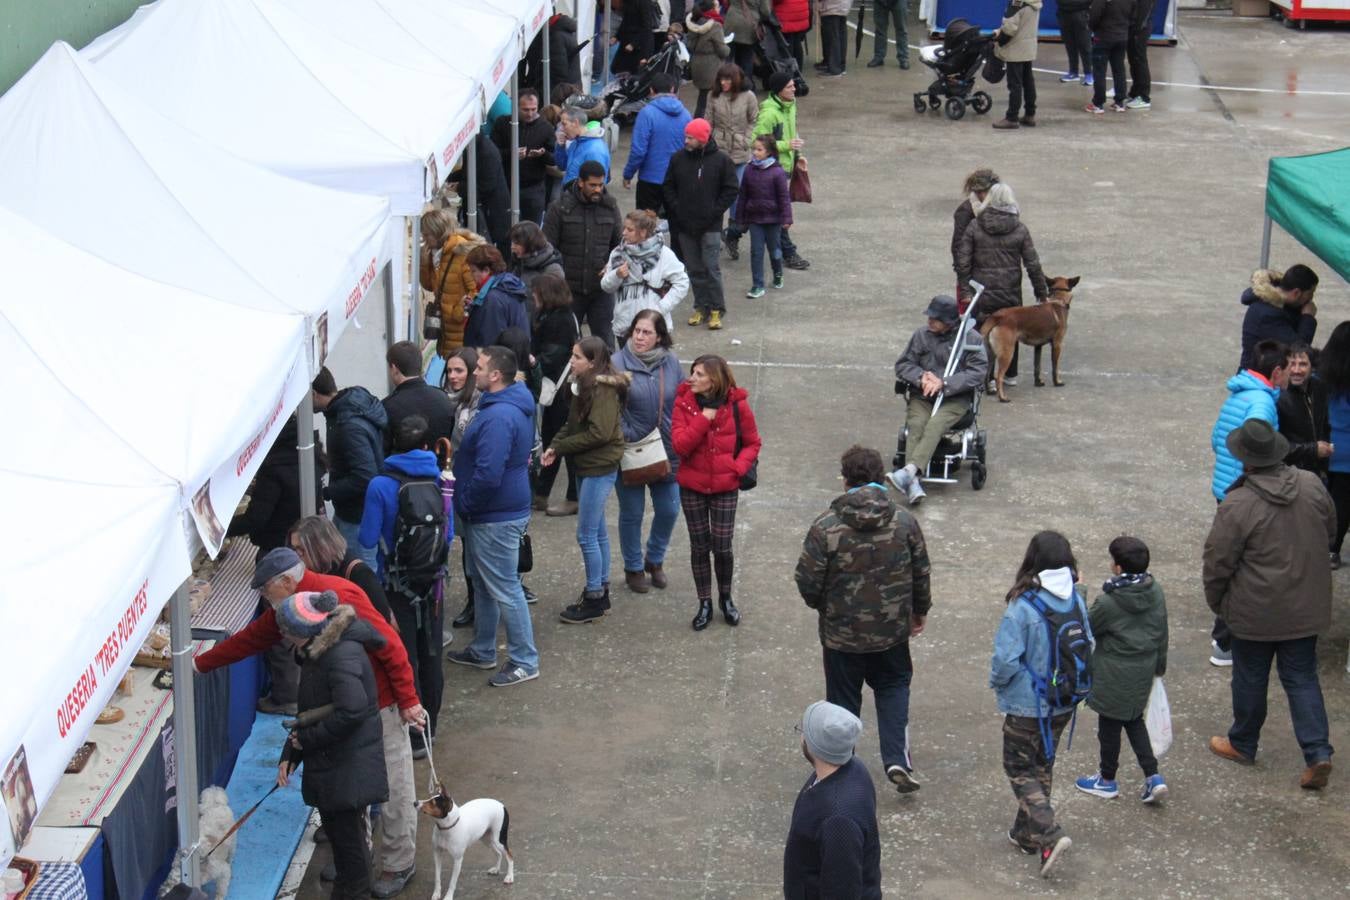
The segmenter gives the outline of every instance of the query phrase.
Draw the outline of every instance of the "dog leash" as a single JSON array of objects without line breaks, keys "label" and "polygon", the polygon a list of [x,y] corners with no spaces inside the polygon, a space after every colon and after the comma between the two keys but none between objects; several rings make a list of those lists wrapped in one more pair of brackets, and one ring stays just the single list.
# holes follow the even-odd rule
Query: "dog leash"
[{"label": "dog leash", "polygon": [[280,785],[274,784],[270,790],[241,817],[237,820],[218,842],[207,853],[203,860],[207,859],[223,844],[229,840],[231,836],[235,834],[269,797],[278,789]]}]

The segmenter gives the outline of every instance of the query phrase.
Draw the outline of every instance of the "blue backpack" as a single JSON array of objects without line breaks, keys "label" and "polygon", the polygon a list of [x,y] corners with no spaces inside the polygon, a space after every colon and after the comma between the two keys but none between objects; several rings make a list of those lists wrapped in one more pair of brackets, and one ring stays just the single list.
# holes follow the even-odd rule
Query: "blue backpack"
[{"label": "blue backpack", "polygon": [[[1027,602],[1041,617],[1046,627],[1048,647],[1048,664],[1046,672],[1037,672],[1023,662],[1023,667],[1030,677],[1036,697],[1047,705],[1045,716],[1039,716],[1046,759],[1054,759],[1054,740],[1049,721],[1053,710],[1073,707],[1075,722],[1077,707],[1090,693],[1092,681],[1090,668],[1091,644],[1080,606],[1076,599],[1069,612],[1053,611],[1034,590],[1028,590],[1018,598]],[[1068,746],[1071,746],[1073,730],[1071,726]]]}]

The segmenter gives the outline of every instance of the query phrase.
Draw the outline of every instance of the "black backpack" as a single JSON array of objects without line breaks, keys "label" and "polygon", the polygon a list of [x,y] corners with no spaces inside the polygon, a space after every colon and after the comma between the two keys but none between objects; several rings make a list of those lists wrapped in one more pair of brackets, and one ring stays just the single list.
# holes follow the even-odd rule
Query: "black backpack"
[{"label": "black backpack", "polygon": [[398,500],[392,547],[387,548],[386,563],[387,576],[391,587],[417,599],[428,594],[444,570],[448,555],[447,534],[448,524],[440,487],[436,478],[410,478],[396,472],[387,472],[398,484]]},{"label": "black backpack", "polygon": [[[1023,664],[1031,679],[1035,695],[1048,706],[1046,715],[1041,717],[1043,745],[1047,759],[1054,759],[1054,743],[1049,724],[1052,710],[1073,707],[1075,714],[1077,706],[1085,700],[1090,692],[1092,683],[1090,664],[1092,648],[1080,605],[1076,600],[1069,612],[1058,612],[1049,608],[1036,591],[1028,590],[1018,598],[1025,601],[1040,615],[1046,626],[1048,645],[1048,671],[1038,672]],[[1069,739],[1071,747],[1072,731]]]}]

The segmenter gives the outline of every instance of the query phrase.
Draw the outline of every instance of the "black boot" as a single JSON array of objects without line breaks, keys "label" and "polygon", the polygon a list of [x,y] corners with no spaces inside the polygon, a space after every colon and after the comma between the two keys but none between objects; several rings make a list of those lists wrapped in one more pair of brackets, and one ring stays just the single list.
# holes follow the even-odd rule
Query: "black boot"
[{"label": "black boot", "polygon": [[585,624],[603,617],[608,607],[608,602],[604,591],[584,591],[578,603],[566,607],[560,614],[560,620],[566,624]]},{"label": "black boot", "polygon": [[473,627],[475,619],[475,610],[473,597],[471,595],[466,601],[464,608],[461,611],[452,621],[452,627],[457,628]]},{"label": "black boot", "polygon": [[700,600],[700,604],[698,612],[691,623],[693,630],[697,631],[701,631],[707,628],[710,623],[712,616],[712,604],[710,600]]},{"label": "black boot", "polygon": [[740,623],[741,615],[733,602],[730,594],[724,594],[719,596],[719,606],[722,613],[727,624],[734,627]]}]

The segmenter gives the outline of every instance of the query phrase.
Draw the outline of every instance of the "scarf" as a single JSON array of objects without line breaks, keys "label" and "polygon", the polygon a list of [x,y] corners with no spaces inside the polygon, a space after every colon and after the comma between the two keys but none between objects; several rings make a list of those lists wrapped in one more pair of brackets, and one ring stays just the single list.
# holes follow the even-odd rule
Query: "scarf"
[{"label": "scarf", "polygon": [[973,214],[977,217],[986,207],[988,202],[987,197],[985,201],[980,201],[973,191],[969,196],[969,201]]},{"label": "scarf", "polygon": [[1102,588],[1103,592],[1109,593],[1122,587],[1143,583],[1150,579],[1151,575],[1146,572],[1141,573],[1125,573],[1113,577],[1104,582]]},{"label": "scarf", "polygon": [[753,156],[749,163],[759,169],[767,169],[773,165],[777,164],[778,160],[771,156],[767,156],[762,159],[754,159]]},{"label": "scarf", "polygon": [[669,352],[667,349],[658,345],[648,351],[642,352],[635,351],[630,347],[629,352],[649,369],[654,369],[662,363]]},{"label": "scarf", "polygon": [[644,282],[646,274],[654,268],[659,261],[664,245],[659,235],[654,235],[636,244],[621,244],[615,248],[611,262],[616,263],[627,262],[629,273],[625,283]]},{"label": "scarf", "polygon": [[493,288],[501,276],[498,274],[494,274],[481,284],[469,305],[470,309],[480,307],[485,300],[487,295]]}]

